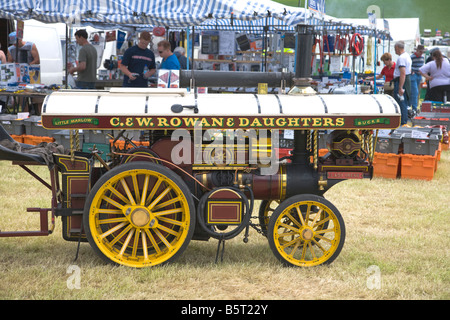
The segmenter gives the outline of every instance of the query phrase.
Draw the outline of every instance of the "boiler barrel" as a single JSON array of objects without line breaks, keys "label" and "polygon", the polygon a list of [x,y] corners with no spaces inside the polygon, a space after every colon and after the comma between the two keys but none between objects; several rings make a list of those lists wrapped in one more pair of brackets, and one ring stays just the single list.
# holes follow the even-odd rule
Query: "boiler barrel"
[{"label": "boiler barrel", "polygon": [[234,72],[226,71],[182,70],[180,72],[180,83],[181,87],[190,87],[192,77],[194,77],[196,87],[258,87],[258,83],[267,83],[269,87],[279,87],[282,85],[282,81],[285,81],[284,86],[288,88],[293,86],[293,73],[271,72]]}]

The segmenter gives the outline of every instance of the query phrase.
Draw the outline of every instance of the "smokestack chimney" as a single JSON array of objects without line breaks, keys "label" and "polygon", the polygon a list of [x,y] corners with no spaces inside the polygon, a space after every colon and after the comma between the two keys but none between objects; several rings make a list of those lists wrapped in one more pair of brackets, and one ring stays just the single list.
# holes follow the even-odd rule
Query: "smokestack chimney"
[{"label": "smokestack chimney", "polygon": [[297,25],[296,29],[297,35],[296,58],[296,67],[294,81],[295,85],[302,88],[308,87],[311,80],[311,76],[312,70],[311,66],[312,56],[312,50],[314,37],[313,36],[313,27],[308,25]]}]

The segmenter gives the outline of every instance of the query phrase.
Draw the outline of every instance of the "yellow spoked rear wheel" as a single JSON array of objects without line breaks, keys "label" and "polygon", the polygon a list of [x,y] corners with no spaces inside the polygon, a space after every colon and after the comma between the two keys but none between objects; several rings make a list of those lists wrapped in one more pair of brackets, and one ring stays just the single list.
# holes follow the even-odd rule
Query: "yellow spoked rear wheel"
[{"label": "yellow spoked rear wheel", "polygon": [[170,170],[158,164],[146,162],[131,162],[117,167],[109,171],[99,179],[92,189],[86,202],[83,220],[88,241],[101,258],[108,262],[137,268],[157,265],[172,261],[184,251],[192,237],[195,224],[195,207],[189,190],[180,177]]},{"label": "yellow spoked rear wheel", "polygon": [[341,215],[334,205],[322,197],[314,195],[297,195],[290,198],[281,203],[275,210],[270,219],[268,230],[268,238],[270,247],[277,258],[286,265],[291,266],[309,267],[324,264],[328,264],[335,260],[342,249],[345,239],[345,226]]}]

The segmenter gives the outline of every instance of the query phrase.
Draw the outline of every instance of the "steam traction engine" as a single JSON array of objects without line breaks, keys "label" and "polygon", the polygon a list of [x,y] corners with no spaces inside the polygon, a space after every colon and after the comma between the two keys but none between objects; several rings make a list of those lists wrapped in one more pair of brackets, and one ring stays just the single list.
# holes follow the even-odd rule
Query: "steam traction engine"
[{"label": "steam traction engine", "polygon": [[[47,129],[69,129],[74,131],[70,152],[66,154],[53,153],[54,166],[49,166],[51,175],[52,207],[48,209],[33,209],[41,213],[42,230],[35,235],[51,234],[45,220],[48,213],[62,219],[64,240],[88,242],[101,258],[109,262],[134,267],[148,267],[172,261],[183,252],[191,240],[218,239],[220,244],[242,233],[246,242],[250,226],[267,237],[270,247],[277,258],[286,265],[311,266],[331,263],[339,254],[345,241],[345,225],[339,210],[322,196],[328,189],[342,180],[371,178],[376,129],[398,128],[400,119],[399,108],[393,99],[384,95],[318,95],[298,94],[270,95],[243,94],[225,95],[216,94],[198,95],[182,89],[128,89],[104,91],[58,91],[47,96],[42,109],[42,124]],[[140,130],[149,145],[122,149],[112,148],[109,160],[105,161],[95,147],[90,154],[77,150],[77,130],[100,130],[111,133],[115,139],[127,140],[122,130]],[[1,147],[0,159],[13,161],[25,167],[27,163],[46,164],[39,156],[14,151]],[[290,155],[280,160],[276,152],[279,134],[293,129],[293,149]],[[319,134],[324,130],[330,132],[327,143],[329,153],[319,156]],[[255,200],[262,200],[257,221],[251,219]],[[29,235],[2,232],[0,236]]]}]

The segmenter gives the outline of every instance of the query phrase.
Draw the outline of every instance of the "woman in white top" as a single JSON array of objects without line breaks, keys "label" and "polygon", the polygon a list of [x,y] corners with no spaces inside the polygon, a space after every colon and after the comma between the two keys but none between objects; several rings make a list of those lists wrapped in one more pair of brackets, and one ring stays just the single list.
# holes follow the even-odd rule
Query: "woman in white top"
[{"label": "woman in white top", "polygon": [[443,101],[445,96],[450,94],[450,64],[448,60],[443,57],[442,53],[438,49],[432,53],[433,62],[432,60],[420,68],[419,70],[423,77],[429,82],[430,88],[430,99],[433,101]]}]

